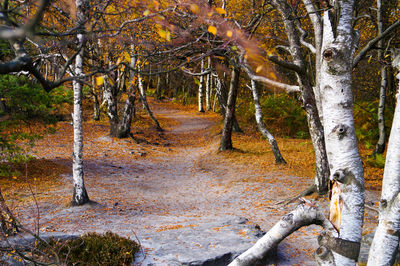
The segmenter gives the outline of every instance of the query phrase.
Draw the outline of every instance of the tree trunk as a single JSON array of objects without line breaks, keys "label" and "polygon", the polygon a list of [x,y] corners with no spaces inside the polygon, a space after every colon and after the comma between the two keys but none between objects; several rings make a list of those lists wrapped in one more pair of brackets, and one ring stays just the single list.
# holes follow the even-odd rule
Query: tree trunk
[{"label": "tree trunk", "polygon": [[229,91],[226,111],[220,144],[219,150],[223,151],[225,150],[229,150],[233,149],[232,142],[231,138],[233,125],[236,106],[236,101],[238,90],[239,81],[240,69],[234,66],[232,71],[232,75],[230,83],[230,87]]},{"label": "tree trunk", "polygon": [[[200,81],[198,91],[198,111],[200,112],[204,112],[203,102],[204,94],[204,90],[203,85],[204,81],[204,77],[202,74],[199,79]],[[200,72],[202,72],[204,65],[204,59],[202,59],[201,64]]]},{"label": "tree trunk", "polygon": [[161,74],[157,74],[157,78],[156,93],[156,98],[157,100],[161,100],[162,98],[162,89]]},{"label": "tree trunk", "polygon": [[132,118],[134,114],[134,110],[135,100],[136,99],[135,95],[135,91],[131,91],[128,93],[128,97],[126,101],[124,110],[122,118],[118,128],[117,137],[120,138],[125,138],[129,136],[131,132],[131,126]]},{"label": "tree trunk", "polygon": [[[216,81],[216,96],[218,99],[219,104],[220,108],[221,115],[225,120],[226,111],[227,107],[228,95],[225,83],[223,83],[217,76]],[[233,132],[242,132],[242,130],[240,128],[235,115],[233,117]]]},{"label": "tree trunk", "polygon": [[[90,201],[84,184],[83,157],[83,143],[82,120],[82,82],[79,80],[73,80],[73,87],[74,94],[73,119],[74,142],[73,149],[73,176],[74,188],[73,192],[72,205],[82,205]],[[83,46],[85,42],[85,37],[82,32],[84,31],[82,23],[84,22],[84,4],[87,4],[82,0],[76,0],[77,18],[81,33],[77,34],[79,44]],[[84,52],[83,47],[75,59],[75,66],[74,71],[76,76],[83,76],[83,58]]]},{"label": "tree trunk", "polygon": [[94,90],[93,99],[93,120],[95,121],[99,121],[100,119],[100,103],[98,97],[95,93],[95,91]]},{"label": "tree trunk", "polygon": [[[131,127],[132,117],[134,116],[135,112],[136,89],[133,84],[133,79],[135,75],[135,72],[131,69],[129,74],[130,78],[129,87],[127,94],[128,92],[128,96],[126,100],[124,110],[121,121],[119,125],[117,136],[119,138],[124,138],[129,136],[131,132]],[[131,55],[130,68],[133,69],[135,68],[136,64],[135,48],[134,45],[131,45]],[[125,83],[125,77],[122,82]]]},{"label": "tree trunk", "polygon": [[[148,104],[146,94],[140,74],[138,74],[138,81],[139,93],[140,99],[142,103],[144,108],[147,112],[151,119],[152,119],[157,130],[158,131],[163,131],[158,121],[155,117]],[[139,72],[140,70],[140,66],[138,66]]]},{"label": "tree trunk", "polygon": [[251,81],[251,88],[253,96],[255,108],[255,116],[258,127],[263,136],[268,140],[272,151],[274,155],[275,161],[277,163],[281,163],[286,164],[286,162],[282,156],[279,149],[278,145],[275,139],[271,133],[267,130],[263,121],[262,112],[262,111],[259,100],[256,81],[252,80]]},{"label": "tree trunk", "polygon": [[[209,111],[211,110],[211,90],[212,76],[212,72],[210,72],[206,77],[206,110]],[[207,66],[210,70],[211,66],[211,57],[208,57],[208,62]]]},{"label": "tree trunk", "polygon": [[[397,102],[394,115],[392,127],[389,139],[382,185],[382,193],[380,203],[379,222],[372,244],[369,254],[368,265],[393,265],[398,250],[400,227],[400,149],[399,151],[400,143],[400,95],[397,93]],[[395,67],[396,67],[400,70],[400,53],[393,62]],[[397,76],[400,86],[400,72]]]},{"label": "tree trunk", "polygon": [[[387,77],[387,68],[383,63],[381,66],[381,82],[380,86],[378,114],[378,118],[379,138],[374,150],[372,154],[383,154],[385,149],[386,141],[385,116],[384,118],[386,98],[386,90],[388,82]],[[378,35],[381,35],[384,29],[384,25],[383,18],[384,13],[382,5],[382,0],[377,0],[377,13],[378,31]],[[381,64],[384,57],[384,53],[383,48],[384,44],[384,40],[380,40],[378,43],[378,60]]]},{"label": "tree trunk", "polygon": [[109,119],[110,127],[110,136],[117,137],[118,133],[119,120],[118,115],[117,94],[117,83],[111,84],[110,85],[109,78],[110,77],[106,77],[104,83],[104,98],[106,99],[107,103],[107,114]]},{"label": "tree trunk", "polygon": [[[352,27],[353,19],[353,9],[354,1],[341,1],[340,6],[338,21],[337,27],[331,24],[330,18],[331,14],[326,11],[323,18],[324,24],[324,29],[322,50],[321,91],[326,146],[332,180],[337,193],[337,201],[331,200],[331,210],[337,208],[337,213],[331,213],[332,220],[340,233],[340,240],[346,243],[353,243],[359,247],[360,243],[364,213],[364,173],[361,159],[358,149],[354,126],[353,113],[353,98],[351,89],[354,52],[358,43],[358,39]],[[339,254],[337,250],[332,250],[336,265],[355,265],[357,258],[346,253]]]},{"label": "tree trunk", "polygon": [[[274,1],[274,3],[284,19],[285,30],[288,37],[290,47],[290,51],[292,55],[294,64],[304,72],[296,73],[297,79],[300,86],[301,96],[303,103],[303,107],[306,111],[309,130],[314,150],[316,166],[316,173],[314,183],[319,194],[325,194],[328,190],[329,176],[330,172],[328,162],[325,144],[324,131],[320,118],[324,116],[319,114],[317,104],[314,93],[314,90],[308,77],[305,73],[306,65],[302,51],[299,35],[294,21],[290,19],[292,10],[290,6],[281,1]],[[320,92],[320,88],[316,91]],[[317,73],[320,73],[320,69]]]},{"label": "tree trunk", "polygon": [[265,261],[269,252],[273,252],[279,243],[288,236],[302,227],[314,224],[320,225],[326,228],[331,228],[330,224],[324,216],[324,214],[315,206],[305,203],[299,205],[291,212],[283,217],[260,239],[250,248],[229,264],[229,266],[240,266],[267,265],[269,261]]}]

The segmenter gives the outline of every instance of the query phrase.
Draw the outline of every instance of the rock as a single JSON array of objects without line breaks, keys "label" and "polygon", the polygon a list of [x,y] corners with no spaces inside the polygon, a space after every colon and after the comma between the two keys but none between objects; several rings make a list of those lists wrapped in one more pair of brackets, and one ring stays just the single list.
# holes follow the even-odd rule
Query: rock
[{"label": "rock", "polygon": [[190,223],[174,229],[167,228],[140,236],[141,243],[147,252],[145,258],[140,258],[140,254],[136,261],[138,263],[142,260],[141,265],[164,265],[213,266],[226,265],[254,244],[264,233],[256,225],[248,223],[248,220],[242,217],[228,216],[227,218],[221,219],[216,221],[190,225]]}]

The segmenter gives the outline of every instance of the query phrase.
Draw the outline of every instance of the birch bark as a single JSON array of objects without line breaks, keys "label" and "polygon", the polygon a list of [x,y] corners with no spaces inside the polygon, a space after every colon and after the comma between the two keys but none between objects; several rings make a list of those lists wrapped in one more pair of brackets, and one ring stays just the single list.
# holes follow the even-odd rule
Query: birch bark
[{"label": "birch bark", "polygon": [[[83,159],[83,143],[82,120],[82,82],[79,80],[74,80],[73,83],[74,98],[73,113],[73,129],[74,133],[73,156],[73,181],[74,185],[72,205],[82,205],[88,202],[89,198],[85,186],[84,182]],[[83,29],[85,1],[83,0],[76,0],[77,15],[78,25],[81,32],[76,35],[80,46],[85,42],[84,28]],[[83,47],[76,57],[74,71],[75,75],[79,77],[83,75],[83,57],[84,51]]]},{"label": "birch bark", "polygon": [[[353,115],[353,100],[351,88],[353,60],[358,38],[352,27],[353,19],[353,9],[354,1],[350,0],[339,1],[340,9],[337,26],[334,30],[329,13],[325,12],[323,19],[324,27],[322,49],[321,86],[321,92],[326,146],[332,181],[337,184],[340,192],[339,199],[343,206],[340,211],[341,219],[339,223],[340,239],[360,244],[364,210],[364,175],[362,163],[358,150],[357,141],[355,134]],[[336,265],[355,265],[357,258],[350,258],[333,250],[334,257]]]},{"label": "birch bark", "polygon": [[[199,79],[200,81],[198,91],[198,111],[200,112],[204,112],[203,102],[204,100],[204,89],[203,85],[204,81],[204,77],[202,74]],[[201,71],[200,71],[201,73],[204,67],[204,59],[202,59],[201,64]]]},{"label": "birch bark", "polygon": [[[206,110],[209,111],[211,110],[211,90],[212,76],[212,72],[210,72],[206,77]],[[208,57],[207,67],[210,68],[211,68],[211,59],[212,58]]]},{"label": "birch bark", "polygon": [[[381,80],[379,96],[378,117],[379,138],[374,150],[373,154],[381,154],[385,151],[386,140],[385,117],[384,117],[386,98],[386,89],[388,84],[387,75],[387,69],[385,65],[381,65]],[[382,0],[377,0],[377,13],[378,31],[378,35],[382,35],[384,28],[383,16],[384,12],[382,4]],[[381,62],[384,58],[384,53],[383,49],[384,43],[383,39],[378,42],[378,61]]]},{"label": "birch bark", "polygon": [[[371,247],[368,260],[368,265],[393,265],[398,250],[400,227],[400,152],[399,148],[400,144],[400,95],[398,90],[397,92],[397,102],[394,115],[392,127],[389,139],[382,185],[382,193],[380,202],[379,223]],[[400,53],[393,62],[393,66],[397,68],[400,71]],[[400,86],[400,72],[397,76]]]},{"label": "birch bark", "polygon": [[271,133],[267,130],[263,121],[261,105],[260,105],[258,93],[256,83],[256,81],[252,80],[251,81],[251,88],[253,96],[255,108],[255,116],[258,127],[263,136],[267,139],[274,155],[275,161],[277,163],[281,163],[286,164],[286,162],[281,154],[277,143],[275,139]]}]

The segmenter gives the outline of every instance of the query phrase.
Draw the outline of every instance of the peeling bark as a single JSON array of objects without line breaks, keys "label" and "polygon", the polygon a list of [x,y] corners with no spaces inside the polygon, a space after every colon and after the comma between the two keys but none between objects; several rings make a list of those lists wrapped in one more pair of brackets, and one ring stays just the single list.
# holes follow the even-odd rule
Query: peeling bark
[{"label": "peeling bark", "polygon": [[[340,198],[344,204],[341,212],[340,239],[360,243],[364,212],[364,173],[360,155],[358,149],[354,126],[353,113],[353,99],[351,90],[353,59],[358,40],[357,36],[352,27],[354,1],[341,1],[340,6],[340,14],[335,32],[330,20],[330,13],[324,12],[324,31],[322,48],[321,91],[326,146],[332,181],[337,183],[341,191]],[[333,251],[336,265],[355,265],[356,260]]]}]

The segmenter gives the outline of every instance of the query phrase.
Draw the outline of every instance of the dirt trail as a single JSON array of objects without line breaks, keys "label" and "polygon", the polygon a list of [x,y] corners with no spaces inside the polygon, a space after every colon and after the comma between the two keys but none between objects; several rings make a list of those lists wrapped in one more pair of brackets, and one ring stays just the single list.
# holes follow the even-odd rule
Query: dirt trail
[{"label": "dirt trail", "polygon": [[[259,224],[265,232],[287,211],[268,208],[266,203],[292,196],[292,190],[289,195],[286,186],[297,187],[299,192],[308,186],[309,179],[296,177],[290,178],[267,172],[267,169],[249,169],[244,165],[224,163],[223,156],[215,152],[217,148],[217,140],[205,134],[206,129],[213,124],[214,120],[192,113],[156,106],[155,113],[178,122],[159,137],[166,140],[170,145],[135,144],[132,140],[114,140],[105,136],[104,131],[102,136],[93,132],[85,132],[85,180],[89,196],[95,203],[79,207],[69,207],[65,205],[71,197],[72,179],[70,175],[66,175],[57,189],[38,195],[41,215],[41,231],[46,232],[53,231],[77,234],[93,231],[101,232],[112,231],[121,235],[132,237],[135,233],[146,247],[146,234],[150,232],[161,232],[187,226],[194,226],[203,222],[211,222],[230,215],[246,217],[252,222]],[[279,246],[279,260],[277,264],[284,265],[290,264],[313,265],[312,253],[317,246],[315,234],[320,231],[318,227],[312,226],[298,231]],[[70,140],[59,140],[56,133],[46,150],[38,144],[41,151],[40,156],[60,163],[69,164],[69,154],[65,154],[65,149],[71,148]],[[28,225],[34,225],[35,209],[32,203],[18,204],[17,210],[22,221]]]}]

